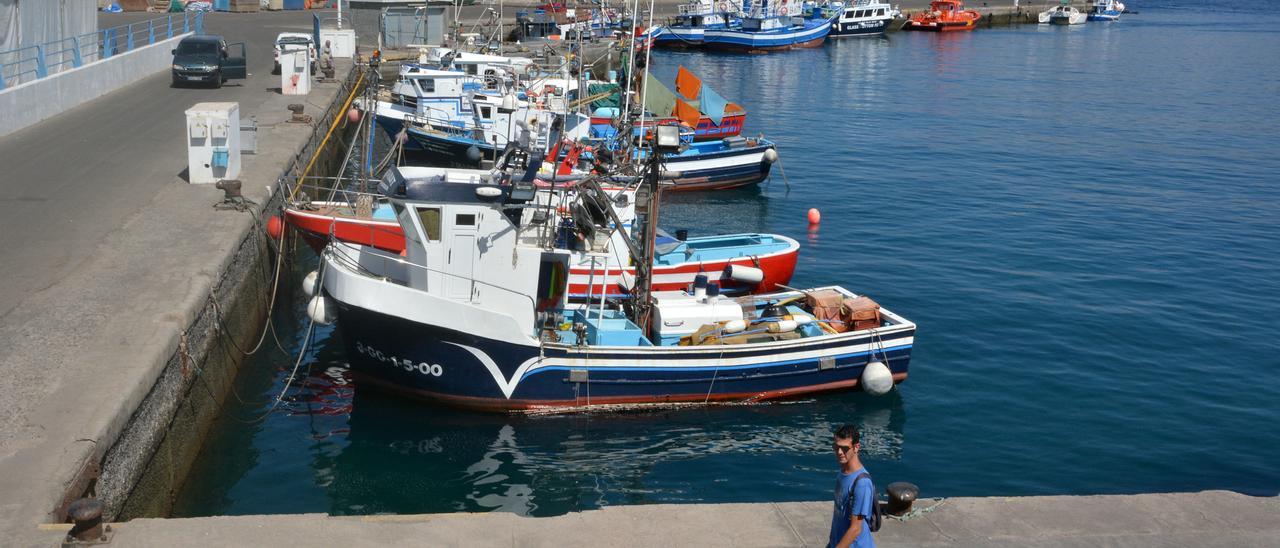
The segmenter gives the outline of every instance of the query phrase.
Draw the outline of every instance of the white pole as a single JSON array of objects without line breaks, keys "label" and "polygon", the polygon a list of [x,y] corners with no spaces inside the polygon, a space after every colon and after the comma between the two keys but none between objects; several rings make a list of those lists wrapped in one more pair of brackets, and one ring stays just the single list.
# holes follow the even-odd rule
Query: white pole
[{"label": "white pole", "polygon": [[337,0],[337,29],[342,31],[342,4],[343,0]]}]

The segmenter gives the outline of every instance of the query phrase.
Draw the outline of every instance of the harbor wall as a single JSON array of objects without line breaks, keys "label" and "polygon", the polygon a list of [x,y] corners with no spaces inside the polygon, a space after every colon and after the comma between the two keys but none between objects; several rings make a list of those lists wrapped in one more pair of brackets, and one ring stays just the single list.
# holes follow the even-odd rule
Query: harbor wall
[{"label": "harbor wall", "polygon": [[0,92],[0,138],[133,83],[142,78],[172,66],[172,50],[181,39],[192,34],[183,34],[98,61],[9,88]]},{"label": "harbor wall", "polygon": [[[84,492],[68,491],[66,501],[91,493],[105,505],[104,516],[122,520],[167,515],[232,387],[236,374],[263,332],[276,273],[277,243],[265,232],[268,218],[278,212],[290,185],[280,183],[296,180],[320,145],[348,95],[358,73],[350,66],[323,114],[315,117],[310,135],[286,157],[283,168],[271,173],[277,183],[268,201],[249,210],[253,219],[222,259],[205,299],[191,305],[192,319],[182,331],[159,376],[102,459],[97,479]],[[330,138],[310,174],[327,175],[336,170],[339,158],[335,152],[343,139]],[[281,247],[286,254],[279,276],[286,276],[291,242],[287,238]],[[278,290],[289,291],[286,278]],[[258,351],[267,351],[268,342]]]}]

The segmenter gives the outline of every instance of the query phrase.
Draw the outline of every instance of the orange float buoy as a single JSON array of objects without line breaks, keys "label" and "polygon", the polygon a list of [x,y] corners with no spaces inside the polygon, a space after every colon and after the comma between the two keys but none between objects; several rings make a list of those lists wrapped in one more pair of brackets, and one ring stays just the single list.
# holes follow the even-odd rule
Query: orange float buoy
[{"label": "orange float buoy", "polygon": [[277,240],[281,239],[284,229],[284,221],[278,216],[272,216],[267,223],[267,232],[271,238]]},{"label": "orange float buoy", "polygon": [[816,225],[820,223],[821,216],[820,211],[816,208],[811,208],[808,212],[807,216],[809,224]]},{"label": "orange float buoy", "polygon": [[352,107],[348,112],[347,115],[349,122],[354,123],[358,123],[360,120],[360,111],[356,108]]}]

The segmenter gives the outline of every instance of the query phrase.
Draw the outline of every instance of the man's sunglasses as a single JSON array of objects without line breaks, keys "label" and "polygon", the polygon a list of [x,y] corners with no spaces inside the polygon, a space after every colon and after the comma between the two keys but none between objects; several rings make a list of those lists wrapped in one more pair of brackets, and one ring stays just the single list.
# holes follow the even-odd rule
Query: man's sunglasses
[{"label": "man's sunglasses", "polygon": [[853,446],[848,446],[837,444],[833,444],[833,449],[841,453],[845,453],[853,449]]}]

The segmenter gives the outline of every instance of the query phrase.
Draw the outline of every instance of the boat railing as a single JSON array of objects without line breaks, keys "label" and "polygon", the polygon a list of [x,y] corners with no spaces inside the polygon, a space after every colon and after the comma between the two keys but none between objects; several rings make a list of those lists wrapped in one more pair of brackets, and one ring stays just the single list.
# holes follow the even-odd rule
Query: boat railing
[{"label": "boat railing", "polygon": [[[349,244],[341,242],[331,237],[331,243],[324,252],[335,261],[343,264],[354,272],[367,277],[383,280],[389,279],[386,273],[393,270],[392,265],[403,268],[407,272],[413,268],[426,273],[443,275],[501,291],[528,301],[531,311],[536,308],[536,302],[531,295],[499,285],[474,278],[430,267],[413,262],[405,257],[378,250],[373,253],[360,253],[360,257],[352,257],[351,252],[359,253],[358,244]],[[371,255],[378,257],[383,267],[381,272],[375,272],[361,260]],[[469,296],[465,302],[473,302],[473,297]]]},{"label": "boat railing", "polygon": [[406,114],[404,118],[406,122],[419,129],[424,129],[438,132],[453,136],[470,138],[473,134],[472,130],[455,124],[460,121],[441,109],[427,108],[424,114]]},{"label": "boat railing", "polygon": [[383,197],[380,193],[356,188],[376,189],[381,180],[374,178],[367,178],[362,181],[354,177],[331,177],[309,176],[296,183],[297,192],[307,192],[308,201],[313,200],[328,202],[344,202],[351,207],[355,207],[362,197],[369,197],[376,201]]},{"label": "boat railing", "polygon": [[44,78],[53,74],[111,58],[115,55],[127,52],[190,32],[203,33],[203,12],[184,12],[109,28],[52,41],[9,50],[0,50],[0,90],[19,84]]}]

